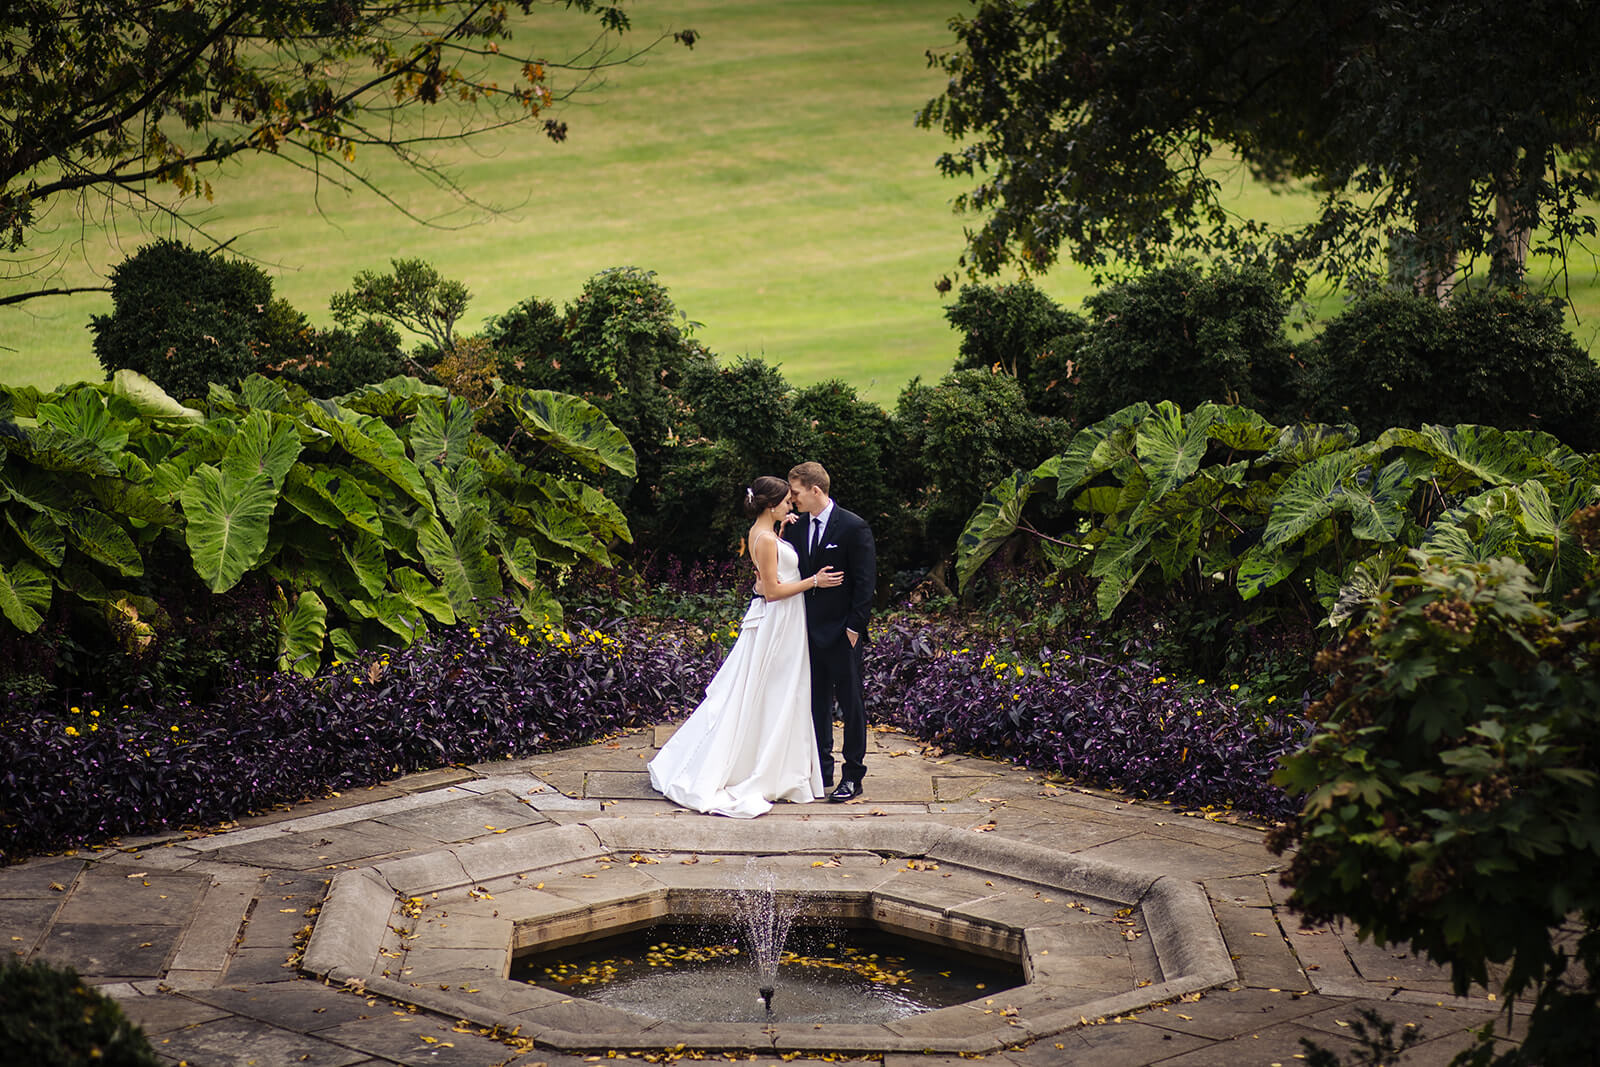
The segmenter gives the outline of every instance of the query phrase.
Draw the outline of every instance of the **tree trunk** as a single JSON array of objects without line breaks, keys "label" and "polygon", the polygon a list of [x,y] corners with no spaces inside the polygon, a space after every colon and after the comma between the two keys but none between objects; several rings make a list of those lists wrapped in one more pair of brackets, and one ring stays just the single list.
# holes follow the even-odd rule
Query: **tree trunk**
[{"label": "tree trunk", "polygon": [[[1518,179],[1517,175],[1508,173],[1502,177],[1496,192],[1496,214],[1491,249],[1491,280],[1493,284],[1509,285],[1521,282],[1525,272],[1533,225],[1537,223],[1537,216],[1519,212],[1517,202],[1512,193]],[[1536,174],[1522,176],[1524,183],[1538,178]]]}]

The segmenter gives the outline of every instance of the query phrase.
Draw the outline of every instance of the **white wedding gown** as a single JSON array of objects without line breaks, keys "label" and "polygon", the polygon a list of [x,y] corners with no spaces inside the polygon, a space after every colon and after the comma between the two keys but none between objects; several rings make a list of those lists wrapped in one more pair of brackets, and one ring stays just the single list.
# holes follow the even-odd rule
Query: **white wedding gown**
[{"label": "white wedding gown", "polygon": [[[820,761],[811,715],[809,655],[803,597],[798,595],[771,602],[756,597],[750,605],[733,648],[710,684],[701,703],[648,765],[652,786],[675,802],[699,811],[741,818],[761,816],[778,800],[806,803],[823,795]],[[778,540],[778,579],[786,583],[799,580],[798,558],[793,546]]]}]

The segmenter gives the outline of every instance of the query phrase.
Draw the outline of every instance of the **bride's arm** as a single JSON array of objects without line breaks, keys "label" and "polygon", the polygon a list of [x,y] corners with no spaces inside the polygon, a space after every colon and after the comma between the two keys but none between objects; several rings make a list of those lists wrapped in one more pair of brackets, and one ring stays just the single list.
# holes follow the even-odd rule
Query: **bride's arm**
[{"label": "bride's arm", "polygon": [[768,601],[785,599],[815,588],[828,588],[842,583],[842,574],[832,568],[825,568],[814,575],[791,582],[783,582],[776,579],[778,549],[776,536],[763,534],[755,537],[750,545],[751,555],[757,570],[756,591]]}]

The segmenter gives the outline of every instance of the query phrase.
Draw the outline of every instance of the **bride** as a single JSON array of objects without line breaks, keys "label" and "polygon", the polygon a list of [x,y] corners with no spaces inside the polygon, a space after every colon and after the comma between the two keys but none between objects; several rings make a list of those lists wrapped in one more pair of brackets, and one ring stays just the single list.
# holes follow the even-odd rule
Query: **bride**
[{"label": "bride", "polygon": [[809,657],[804,602],[796,594],[841,584],[843,573],[827,567],[811,578],[800,579],[796,550],[774,532],[793,512],[788,482],[762,475],[745,492],[744,510],[754,521],[747,534],[748,551],[756,567],[756,591],[731,652],[709,685],[701,703],[649,764],[652,787],[681,805],[704,812],[748,819],[764,813],[778,800],[805,802],[824,796],[819,755],[811,714]]}]

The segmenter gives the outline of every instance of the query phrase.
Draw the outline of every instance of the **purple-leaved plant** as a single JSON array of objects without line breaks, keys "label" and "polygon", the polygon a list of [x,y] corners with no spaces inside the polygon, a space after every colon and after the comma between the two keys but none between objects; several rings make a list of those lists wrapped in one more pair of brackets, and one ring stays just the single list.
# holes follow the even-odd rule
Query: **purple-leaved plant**
[{"label": "purple-leaved plant", "polygon": [[13,696],[0,723],[0,860],[169,827],[214,825],[265,808],[443,765],[520,757],[580,743],[686,711],[697,703],[722,654],[713,642],[622,624],[600,631],[531,630],[513,614],[497,614],[478,626],[445,628],[408,650],[339,665],[310,680],[291,674],[256,675],[221,691],[203,706],[181,704],[158,716],[96,708],[91,700],[68,711],[46,701]]},{"label": "purple-leaved plant", "polygon": [[[719,635],[622,619],[568,632],[530,629],[511,613],[499,613],[479,625],[442,628],[413,648],[337,665],[310,681],[290,673],[249,676],[202,704],[177,704],[157,713],[78,706],[12,694],[0,719],[0,860],[176,826],[210,826],[270,807],[444,765],[523,757],[684,714],[697,704],[723,655]],[[1284,818],[1295,803],[1267,779],[1281,754],[1299,748],[1311,727],[1294,713],[1250,714],[1218,692],[1171,684],[1145,664],[1100,660],[1084,651],[1045,653],[1039,666],[1019,667],[956,628],[898,619],[877,630],[866,652],[868,705],[872,718],[953,750],[990,755],[1138,795]]]},{"label": "purple-leaved plant", "polygon": [[1063,651],[1041,653],[1038,667],[1013,664],[993,644],[970,644],[971,637],[955,629],[895,622],[878,633],[865,654],[867,696],[874,719],[951,750],[1001,758],[1076,779],[1182,805],[1227,807],[1270,818],[1284,818],[1296,811],[1296,802],[1268,780],[1281,755],[1298,749],[1309,734],[1311,724],[1289,711],[1251,715],[1216,691],[1176,684],[1143,663],[1115,662]]}]

